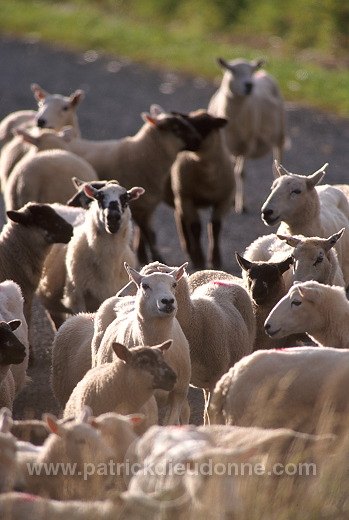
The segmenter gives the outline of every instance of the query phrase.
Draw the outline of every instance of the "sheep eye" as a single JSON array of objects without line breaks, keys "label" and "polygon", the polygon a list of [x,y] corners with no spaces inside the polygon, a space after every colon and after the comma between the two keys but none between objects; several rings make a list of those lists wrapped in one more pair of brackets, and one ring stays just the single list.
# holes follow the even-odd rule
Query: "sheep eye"
[{"label": "sheep eye", "polygon": [[69,107],[68,106],[64,106],[63,108],[62,106],[62,111],[68,111]]},{"label": "sheep eye", "polygon": [[294,300],[291,302],[291,307],[292,305],[299,306],[300,306],[302,302],[298,300]]},{"label": "sheep eye", "polygon": [[316,260],[313,265],[316,266],[316,265],[321,263],[323,261],[323,257],[321,256],[319,256]]},{"label": "sheep eye", "polygon": [[178,287],[177,286],[177,284],[175,281],[172,286],[174,288]]},{"label": "sheep eye", "polygon": [[142,289],[146,290],[149,289],[149,285],[145,283],[142,283],[141,285]]}]

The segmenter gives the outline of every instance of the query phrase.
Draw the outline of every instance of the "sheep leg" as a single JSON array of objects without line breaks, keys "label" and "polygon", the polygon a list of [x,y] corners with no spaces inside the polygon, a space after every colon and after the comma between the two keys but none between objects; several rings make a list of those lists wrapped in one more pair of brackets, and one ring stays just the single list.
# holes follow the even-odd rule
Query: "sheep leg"
[{"label": "sheep leg", "polygon": [[238,156],[235,160],[234,174],[236,186],[235,199],[235,213],[239,214],[243,213],[246,209],[244,205],[244,163],[245,159],[244,156]]},{"label": "sheep leg", "polygon": [[[166,414],[163,423],[165,425],[179,425],[180,423],[185,424],[180,421],[180,418],[182,418],[182,409],[184,405],[185,410],[183,413],[183,421],[186,420],[185,425],[188,424],[189,420],[190,411],[189,406],[187,399],[187,395],[182,392],[173,391],[169,393],[168,399],[169,409]],[[189,408],[189,413],[187,412]]]},{"label": "sheep leg", "polygon": [[210,245],[209,248],[209,253],[208,260],[210,265],[212,265],[213,269],[220,269],[222,265],[220,250],[219,245],[219,241],[221,230],[222,225],[221,220],[216,220],[212,219],[208,226],[208,232]]},{"label": "sheep leg", "polygon": [[149,218],[143,217],[145,218],[135,218],[135,220],[140,229],[140,234],[139,241],[137,249],[137,255],[139,260],[141,264],[148,264],[148,256],[146,248],[148,246],[150,250],[151,256],[150,260],[157,261],[164,263],[164,260],[157,247],[156,242],[156,235],[149,221]]},{"label": "sheep leg", "polygon": [[210,391],[206,389],[203,389],[204,397],[204,425],[210,425],[210,420],[208,411],[210,399]]}]

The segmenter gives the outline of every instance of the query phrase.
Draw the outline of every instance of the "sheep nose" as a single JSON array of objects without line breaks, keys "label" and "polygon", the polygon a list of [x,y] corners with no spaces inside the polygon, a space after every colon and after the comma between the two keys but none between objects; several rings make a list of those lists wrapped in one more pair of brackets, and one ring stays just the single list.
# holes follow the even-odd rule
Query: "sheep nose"
[{"label": "sheep nose", "polygon": [[253,84],[250,80],[249,82],[245,82],[245,94],[250,94],[252,90]]},{"label": "sheep nose", "polygon": [[173,298],[163,298],[161,299],[161,303],[163,303],[165,305],[169,306],[174,304],[175,299]]},{"label": "sheep nose", "polygon": [[46,124],[46,120],[42,118],[39,118],[37,121],[37,126],[40,128],[44,128]]},{"label": "sheep nose", "polygon": [[262,212],[262,216],[264,220],[265,219],[268,220],[273,214],[273,210],[271,209],[267,210],[263,210]]}]

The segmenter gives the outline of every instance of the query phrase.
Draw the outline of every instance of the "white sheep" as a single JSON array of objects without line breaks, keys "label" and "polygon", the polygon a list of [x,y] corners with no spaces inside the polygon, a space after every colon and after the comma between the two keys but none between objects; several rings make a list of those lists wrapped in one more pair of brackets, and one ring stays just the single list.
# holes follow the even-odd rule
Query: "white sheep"
[{"label": "white sheep", "polygon": [[202,138],[202,143],[196,152],[184,151],[179,153],[171,169],[171,176],[168,181],[171,185],[169,196],[165,201],[174,205],[177,228],[180,237],[183,250],[187,252],[196,269],[204,269],[206,262],[201,243],[201,226],[199,208],[212,208],[209,229],[210,245],[207,262],[215,269],[221,268],[221,257],[219,244],[222,222],[231,209],[235,191],[235,184],[233,171],[234,166],[223,132],[223,127],[228,123],[227,119],[215,117],[202,109],[182,116],[192,124],[200,134]]},{"label": "white sheep", "polygon": [[[73,131],[72,127],[67,127],[58,132],[50,129],[43,129],[37,130],[34,134],[34,131],[29,132],[23,129],[16,129],[13,139],[2,148],[0,156],[0,171],[1,189],[3,193],[9,177],[15,165],[25,156],[30,157],[41,151],[52,149],[61,149],[66,150],[68,147],[68,142],[72,137]],[[29,143],[31,145],[28,149],[24,146]]]},{"label": "white sheep", "polygon": [[141,232],[138,256],[141,263],[147,263],[147,256],[145,247],[147,243],[153,258],[160,259],[160,254],[157,248],[152,223],[153,214],[158,204],[162,201],[164,185],[172,164],[181,150],[196,150],[201,142],[200,136],[193,126],[182,118],[166,113],[155,115],[145,113],[141,115],[145,122],[135,135],[117,140],[93,141],[76,138],[70,142],[69,150],[81,156],[92,164],[100,179],[110,180],[115,179],[128,189],[137,185],[145,187],[145,195],[132,205],[132,215]]},{"label": "white sheep", "polygon": [[86,405],[90,407],[95,415],[98,415],[113,411],[125,415],[142,412],[144,405],[149,405],[149,400],[152,400],[152,414],[147,416],[142,426],[142,432],[151,425],[158,422],[157,406],[154,400],[154,392],[157,388],[171,393],[175,385],[177,378],[175,373],[165,361],[163,354],[171,347],[172,339],[154,347],[135,347],[130,349],[119,343],[112,343],[112,350],[116,357],[111,363],[106,363],[89,370],[74,389],[65,406],[63,417],[67,418],[77,416]]},{"label": "white sheep", "polygon": [[[256,330],[255,319],[251,299],[243,287],[240,279],[222,271],[204,270],[192,274],[188,279],[184,276],[179,280],[176,295],[178,305],[177,318],[189,343],[191,363],[191,385],[203,389],[207,408],[210,394],[219,378],[238,360],[252,351]],[[92,353],[98,351],[106,324],[110,315],[113,302],[105,303],[105,308],[98,312],[96,318],[95,336],[92,341]],[[141,272],[145,274],[158,271],[169,272],[174,268],[155,262],[143,268]],[[132,288],[128,286],[118,294],[132,294]],[[116,312],[120,304],[116,298],[114,301]],[[130,300],[126,299],[124,306],[131,306]]]},{"label": "white sheep", "polygon": [[[26,374],[28,366],[29,350],[28,327],[24,314],[23,308],[24,304],[22,293],[19,285],[12,280],[6,280],[0,283],[0,321],[10,325],[10,328],[6,326],[4,331],[2,328],[2,333],[8,335],[7,329],[11,329],[16,337],[23,346],[21,349],[19,344],[16,350],[20,350],[17,354],[13,351],[14,358],[21,357],[20,352],[24,346],[24,359],[21,363],[13,365],[10,369],[14,379],[16,394],[18,394],[24,387],[27,381],[27,376]],[[16,349],[15,344],[11,348]],[[1,338],[3,343],[5,338]],[[7,353],[11,356],[11,352]],[[11,334],[8,341],[10,341]]]},{"label": "white sheep", "polygon": [[16,466],[16,455],[17,449],[15,437],[11,434],[12,420],[11,411],[7,408],[2,408],[0,411],[0,494],[12,490],[15,482]]},{"label": "white sheep", "polygon": [[[30,493],[38,494],[43,496],[62,500],[77,499],[102,499],[106,497],[108,483],[110,476],[107,471],[97,472],[98,464],[107,465],[113,456],[112,449],[105,443],[99,430],[88,423],[91,414],[90,410],[86,409],[73,421],[60,422],[50,414],[43,414],[51,433],[38,453],[20,455],[18,462],[18,468],[24,482],[24,490]],[[67,470],[69,464],[71,469]],[[51,469],[56,465],[56,469]]]},{"label": "white sheep", "polygon": [[128,278],[123,265],[125,261],[132,265],[136,265],[136,257],[131,247],[132,233],[131,211],[128,203],[144,194],[144,188],[137,187],[127,190],[114,181],[110,181],[103,188],[95,189],[90,182],[84,186],[85,193],[93,200],[85,215],[84,223],[74,229],[73,237],[66,248],[58,246],[53,248],[46,261],[44,274],[41,280],[38,292],[42,302],[52,315],[57,324],[61,323],[60,313],[64,310],[72,313],[83,312],[94,312],[104,300],[117,292],[126,282]]},{"label": "white sheep", "polygon": [[121,342],[131,348],[136,345],[155,344],[172,338],[173,344],[170,350],[164,354],[165,360],[177,375],[177,382],[171,392],[162,392],[162,397],[170,404],[164,420],[165,424],[186,424],[189,420],[190,411],[187,397],[191,373],[191,366],[188,342],[175,316],[177,311],[177,303],[175,295],[177,285],[184,273],[186,264],[167,273],[154,272],[148,275],[143,275],[126,265],[130,279],[137,285],[137,293],[135,299],[135,305],[128,307],[121,300],[119,309],[115,306],[116,319],[106,328],[93,364],[98,365],[110,362],[113,358],[112,345],[114,341]]},{"label": "white sheep", "polygon": [[0,148],[13,137],[12,131],[16,128],[21,127],[32,127],[36,125],[40,128],[50,128],[59,130],[68,125],[73,126],[75,135],[80,135],[79,127],[76,112],[79,105],[84,96],[83,90],[77,90],[68,97],[58,94],[50,94],[37,84],[32,84],[31,88],[38,104],[38,110],[23,110],[11,113],[0,122]]},{"label": "white sheep", "polygon": [[269,336],[277,338],[289,334],[306,332],[315,343],[323,346],[327,345],[337,348],[349,348],[348,324],[349,304],[346,298],[346,294],[343,288],[319,283],[315,281],[308,281],[294,285],[274,308],[265,321],[265,330]]},{"label": "white sheep", "polygon": [[[322,179],[325,174],[326,165],[312,175],[307,176],[289,173],[285,168],[276,162],[276,168],[279,176],[273,183],[270,194],[262,207],[261,212],[263,221],[269,226],[280,224],[276,234],[287,235],[303,235],[307,237],[328,237],[342,228],[349,227],[349,202],[342,191],[330,185],[316,186]],[[349,248],[349,234],[344,234],[341,240],[336,243],[336,250],[346,286],[349,282],[349,264],[347,260]]]},{"label": "white sheep", "polygon": [[218,63],[225,71],[219,88],[210,100],[208,107],[209,112],[217,116],[228,118],[228,125],[224,128],[228,146],[236,161],[234,171],[236,183],[235,211],[240,214],[244,208],[244,197],[243,174],[245,159],[262,157],[272,149],[274,158],[280,162],[285,139],[285,109],[282,95],[275,79],[265,71],[260,69],[264,63],[263,59],[248,61],[244,59],[237,59],[230,61],[218,58]]},{"label": "white sheep", "polygon": [[346,429],[348,409],[347,397],[343,391],[349,381],[349,350],[326,347],[311,347],[305,346],[288,349],[257,351],[241,360],[220,379],[214,391],[209,410],[211,423],[247,426],[258,426],[264,428],[291,428],[299,432],[312,433],[333,433],[337,434]]},{"label": "white sheep", "polygon": [[3,191],[6,210],[17,210],[29,202],[51,203],[58,202],[63,204],[75,194],[75,190],[72,181],[77,172],[82,180],[89,182],[97,179],[97,174],[87,161],[73,153],[63,150],[47,150],[31,155],[27,155],[20,160],[13,169]]},{"label": "white sheep", "polygon": [[[51,248],[53,243],[59,242],[66,243],[70,240],[73,231],[72,226],[57,214],[49,205],[33,203],[29,203],[17,211],[7,211],[9,221],[3,228],[0,235],[0,282],[10,278],[20,286],[24,300],[24,314],[28,326],[30,329],[31,308],[34,294],[39,284],[45,259]],[[20,264],[17,259],[21,259]]]}]

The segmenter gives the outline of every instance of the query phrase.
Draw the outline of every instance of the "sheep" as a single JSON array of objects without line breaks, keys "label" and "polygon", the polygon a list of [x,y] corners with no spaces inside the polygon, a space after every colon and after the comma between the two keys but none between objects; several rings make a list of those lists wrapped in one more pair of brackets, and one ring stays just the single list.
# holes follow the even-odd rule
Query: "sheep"
[{"label": "sheep", "polygon": [[233,163],[222,132],[223,127],[228,123],[227,119],[215,117],[202,109],[182,116],[192,124],[200,134],[202,138],[202,142],[197,152],[184,151],[179,153],[171,169],[171,175],[168,180],[170,195],[165,201],[174,206],[177,227],[183,250],[187,252],[195,269],[205,269],[205,259],[201,244],[201,225],[198,209],[212,207],[212,213],[209,228],[209,234],[211,241],[208,262],[215,269],[221,269],[221,256],[219,246],[219,241],[223,218],[227,215],[230,210],[235,190],[235,184],[233,172]]},{"label": "sheep", "polygon": [[293,259],[291,256],[279,262],[253,262],[235,252],[237,261],[244,273],[244,281],[253,303],[254,310],[256,321],[256,333],[253,350],[275,348],[282,348],[295,345],[297,343],[298,337],[293,336],[289,337],[288,336],[279,341],[269,338],[264,329],[264,322],[272,309],[287,292],[283,275],[290,267],[293,263]]},{"label": "sheep", "polygon": [[141,232],[138,254],[139,261],[143,264],[147,262],[147,254],[145,248],[145,243],[149,247],[151,255],[154,259],[160,259],[161,255],[156,245],[155,233],[152,228],[152,218],[156,207],[162,201],[164,185],[172,164],[181,150],[195,150],[200,146],[201,138],[193,126],[184,119],[170,114],[164,113],[155,116],[143,112],[142,117],[145,122],[137,133],[133,136],[117,140],[97,141],[92,141],[76,138],[70,142],[69,150],[81,156],[89,162],[97,172],[99,178],[103,180],[117,179],[120,183],[128,189],[135,185],[145,186],[145,196],[131,206],[132,215]]},{"label": "sheep", "polygon": [[[2,332],[4,336],[2,339],[4,343],[7,339],[11,348],[7,353],[6,356],[13,356],[15,360],[23,355],[24,359],[21,363],[14,361],[14,364],[10,369],[14,379],[16,396],[22,390],[27,382],[27,376],[26,374],[28,366],[29,350],[28,327],[24,314],[23,307],[24,303],[21,289],[17,283],[12,280],[6,280],[0,283],[0,321],[3,327]],[[15,338],[11,339],[12,335],[11,330],[18,341],[17,346]],[[7,350],[6,345],[4,345],[3,349]],[[24,346],[24,353],[21,352]],[[5,355],[5,350],[2,354]]]},{"label": "sheep", "polygon": [[[51,433],[38,453],[25,454],[18,459],[18,468],[24,484],[24,491],[60,500],[79,499],[101,499],[106,498],[107,488],[110,477],[106,472],[96,471],[100,464],[107,465],[113,455],[112,450],[105,443],[99,430],[88,423],[92,412],[88,409],[84,409],[80,415],[73,421],[60,422],[52,414],[44,414],[43,418],[46,422]],[[51,470],[52,466],[56,466],[56,470]],[[88,472],[88,468],[94,469]]]},{"label": "sheep", "polygon": [[158,389],[172,391],[176,383],[177,377],[175,373],[165,361],[163,354],[171,347],[172,339],[154,347],[145,347],[141,346],[130,349],[119,343],[112,343],[112,350],[117,357],[114,361],[95,367],[88,371],[74,389],[64,409],[63,418],[75,417],[87,405],[91,408],[94,414],[98,415],[113,411],[125,415],[142,412],[144,405],[148,405],[149,400],[152,400],[151,415],[147,416],[142,426],[142,433],[148,427],[158,422],[157,407],[154,398],[154,390]]},{"label": "sheep", "polygon": [[290,349],[270,350],[257,351],[241,360],[220,379],[215,388],[209,408],[211,423],[245,426],[258,426],[264,428],[291,428],[297,431],[312,434],[321,432],[339,434],[347,429],[348,401],[343,389],[348,384],[349,370],[349,349],[339,349],[328,347],[304,346]]},{"label": "sheep", "polygon": [[[206,408],[207,408],[210,394],[219,378],[238,360],[252,351],[256,330],[256,324],[251,299],[242,285],[242,280],[222,271],[204,270],[193,274],[188,278],[184,277],[178,282],[177,297],[178,305],[177,318],[189,343],[191,363],[191,372],[190,385],[204,389]],[[95,321],[96,325],[95,332],[92,342],[92,351],[98,360],[100,355],[99,350],[107,322],[110,317],[113,300],[109,303],[105,302],[105,308],[98,312]],[[148,274],[157,270],[169,272],[174,268],[155,262],[143,268],[141,272]],[[132,294],[132,287],[126,287],[119,295]],[[116,312],[119,305],[120,298],[114,300]],[[131,306],[131,301],[126,299],[125,306]]]},{"label": "sheep", "polygon": [[[38,286],[46,257],[53,243],[59,242],[66,243],[71,239],[73,227],[57,214],[48,204],[29,203],[17,211],[13,210],[7,212],[8,221],[3,228],[0,234],[0,282],[10,278],[20,286],[24,300],[23,312],[30,330],[31,310],[34,294]],[[21,261],[19,265],[18,261],[19,257]]]},{"label": "sheep", "polygon": [[258,70],[265,64],[263,59],[248,61],[244,59],[236,59],[228,62],[222,58],[218,58],[218,64],[225,70],[220,86],[211,99],[208,106],[208,111],[214,115],[228,118],[228,123],[224,130],[228,146],[235,159],[234,173],[236,182],[235,211],[240,214],[245,208],[243,179],[245,159],[262,157],[272,149],[274,158],[280,162],[285,141],[285,109],[282,95],[275,79],[263,70]]},{"label": "sheep", "polygon": [[79,171],[79,177],[85,181],[93,181],[97,179],[97,174],[88,162],[75,154],[64,150],[48,150],[39,152],[34,155],[27,155],[18,162],[12,171],[3,191],[5,207],[8,210],[17,210],[29,202],[53,203],[58,202],[63,204],[74,195],[75,191],[74,187],[72,183],[72,179]]},{"label": "sheep", "polygon": [[137,291],[134,307],[128,308],[121,302],[121,312],[116,308],[116,318],[107,328],[104,334],[94,361],[96,366],[110,362],[113,358],[113,352],[111,346],[114,341],[125,343],[130,348],[136,345],[149,344],[156,344],[172,337],[173,343],[172,347],[165,355],[165,360],[177,375],[177,381],[172,391],[164,393],[160,397],[161,401],[167,401],[170,406],[164,419],[164,424],[188,424],[190,412],[187,397],[191,372],[191,366],[188,342],[175,316],[177,311],[177,305],[175,294],[177,284],[182,277],[187,263],[169,273],[155,272],[144,276],[126,264],[124,264],[130,278],[137,286]]},{"label": "sheep", "polygon": [[[7,181],[14,167],[24,156],[31,157],[40,151],[52,149],[61,149],[66,150],[68,147],[68,142],[73,138],[73,131],[72,127],[67,127],[58,132],[48,129],[41,129],[34,134],[22,129],[15,129],[13,139],[4,146],[1,152],[0,159],[0,170],[1,190],[4,192]],[[24,147],[28,142],[31,146],[28,149],[24,155]]]},{"label": "sheep", "polygon": [[7,408],[2,408],[0,411],[0,493],[3,493],[12,489],[15,481],[16,467],[16,455],[17,449],[15,437],[11,434],[12,420],[11,411]]},{"label": "sheep", "polygon": [[[310,237],[328,237],[343,227],[349,227],[349,204],[343,192],[330,185],[316,186],[323,178],[327,164],[311,175],[307,176],[289,173],[283,166],[275,162],[276,169],[280,177],[273,182],[270,194],[261,209],[261,215],[265,224],[269,226],[280,224],[276,234],[287,235],[302,235]],[[346,261],[349,244],[349,235],[346,235],[335,245],[346,286],[349,282],[349,266]]]},{"label": "sheep", "polygon": [[72,239],[66,248],[58,246],[53,249],[47,259],[43,276],[38,291],[39,296],[43,304],[49,311],[57,324],[61,324],[60,314],[64,311],[72,313],[83,312],[94,312],[105,299],[116,293],[125,283],[128,277],[123,266],[124,260],[132,265],[136,264],[135,254],[131,248],[132,229],[131,214],[129,202],[138,198],[144,193],[144,189],[140,187],[133,187],[128,191],[114,181],[109,181],[103,188],[95,189],[90,182],[84,186],[85,192],[93,201],[85,214],[84,224],[75,228]]},{"label": "sheep", "polygon": [[34,83],[31,88],[38,104],[38,111],[28,110],[23,110],[11,113],[0,122],[0,147],[13,138],[12,130],[19,127],[27,126],[31,127],[36,125],[40,128],[51,128],[56,130],[60,130],[65,126],[71,125],[74,129],[75,135],[79,136],[80,132],[76,112],[78,107],[84,96],[84,91],[79,89],[68,97],[58,94],[50,94],[38,85]]},{"label": "sheep", "polygon": [[349,343],[347,321],[349,314],[349,304],[346,298],[345,290],[341,287],[331,286],[314,281],[308,281],[294,285],[274,308],[265,321],[265,330],[268,335],[276,338],[295,333],[307,333],[315,343],[323,346],[327,345],[337,348],[349,348]]}]

